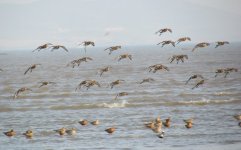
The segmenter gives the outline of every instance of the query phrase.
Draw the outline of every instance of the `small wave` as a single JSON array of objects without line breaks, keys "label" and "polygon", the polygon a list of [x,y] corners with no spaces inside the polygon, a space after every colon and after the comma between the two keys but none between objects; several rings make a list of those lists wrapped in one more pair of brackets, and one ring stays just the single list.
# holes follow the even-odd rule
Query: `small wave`
[{"label": "small wave", "polygon": [[100,104],[97,106],[101,107],[112,108],[118,108],[127,107],[125,106],[129,103],[127,101],[123,100],[122,102],[118,103],[106,103]]},{"label": "small wave", "polygon": [[202,98],[204,99],[198,100],[183,101],[173,102],[173,104],[182,105],[200,105],[215,104],[222,104],[231,103],[240,102],[240,100],[236,100],[232,99],[228,100],[214,100],[208,99]]},{"label": "small wave", "polygon": [[50,107],[50,109],[55,110],[66,110],[70,109],[74,110],[83,109],[88,109],[103,108],[118,108],[127,107],[125,106],[129,103],[128,102],[124,100],[124,101],[118,103],[118,102],[111,103],[107,103],[93,104],[86,104],[70,105],[64,105],[54,106]]}]

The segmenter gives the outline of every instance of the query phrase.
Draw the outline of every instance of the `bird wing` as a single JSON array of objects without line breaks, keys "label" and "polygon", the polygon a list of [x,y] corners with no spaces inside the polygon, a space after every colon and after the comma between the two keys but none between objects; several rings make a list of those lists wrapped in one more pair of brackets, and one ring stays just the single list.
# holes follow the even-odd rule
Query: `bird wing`
[{"label": "bird wing", "polygon": [[68,52],[68,49],[64,46],[59,46],[62,48],[67,52]]},{"label": "bird wing", "polygon": [[31,68],[30,66],[24,73],[25,76],[27,73]]}]

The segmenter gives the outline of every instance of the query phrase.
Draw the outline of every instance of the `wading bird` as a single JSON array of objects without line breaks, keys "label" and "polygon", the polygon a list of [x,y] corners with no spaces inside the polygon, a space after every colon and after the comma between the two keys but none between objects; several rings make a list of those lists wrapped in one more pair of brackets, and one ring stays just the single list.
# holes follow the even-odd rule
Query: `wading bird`
[{"label": "wading bird", "polygon": [[28,130],[24,133],[22,134],[25,135],[26,138],[32,138],[33,136],[33,131],[32,130]]},{"label": "wading bird", "polygon": [[6,136],[11,137],[16,135],[16,132],[12,129],[6,132],[3,132]]},{"label": "wading bird", "polygon": [[115,132],[116,128],[114,127],[109,128],[105,129],[106,132],[110,134],[113,134],[111,133]]},{"label": "wading bird", "polygon": [[60,135],[64,135],[66,132],[66,128],[62,127],[64,128],[62,128],[55,130],[54,131],[58,133]]}]

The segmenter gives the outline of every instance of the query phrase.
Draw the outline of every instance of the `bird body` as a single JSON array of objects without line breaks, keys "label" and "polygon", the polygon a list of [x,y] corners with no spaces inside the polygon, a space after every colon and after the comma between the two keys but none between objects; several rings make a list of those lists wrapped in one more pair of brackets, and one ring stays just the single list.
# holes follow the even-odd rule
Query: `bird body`
[{"label": "bird body", "polygon": [[77,132],[76,128],[72,128],[67,130],[66,129],[66,133],[69,135],[75,135]]},{"label": "bird body", "polygon": [[33,91],[29,88],[23,87],[19,89],[15,92],[15,93],[13,97],[13,99],[17,98],[19,94],[25,91]]},{"label": "bird body", "polygon": [[210,45],[210,43],[204,42],[196,44],[192,50],[192,52],[198,48],[202,48],[206,47]]},{"label": "bird body", "polygon": [[104,49],[106,50],[104,51],[109,50],[109,54],[110,56],[112,52],[117,50],[122,48],[120,47],[122,46],[111,46],[111,47]]},{"label": "bird body", "polygon": [[161,36],[161,34],[167,32],[167,31],[171,33],[172,33],[172,30],[169,28],[163,28],[154,33],[157,34],[159,33],[159,36]]},{"label": "bird body", "polygon": [[113,134],[111,133],[115,132],[116,128],[114,127],[109,128],[105,129],[106,132],[110,134]]},{"label": "bird body", "polygon": [[51,51],[53,51],[61,48],[65,50],[67,53],[68,51],[68,50],[65,46],[61,45],[52,45],[54,46],[50,46],[52,47]]},{"label": "bird body", "polygon": [[32,130],[28,130],[24,133],[22,134],[26,136],[26,138],[32,138],[33,136],[33,131]]},{"label": "bird body", "polygon": [[58,135],[64,135],[66,132],[66,127],[65,129],[64,127],[60,129],[54,130],[56,132],[60,134]]},{"label": "bird body", "polygon": [[129,94],[126,92],[121,92],[117,94],[115,98],[116,101],[117,99],[117,98],[121,96],[125,96]]},{"label": "bird body", "polygon": [[226,44],[231,44],[227,41],[217,41],[216,44],[215,48],[216,48],[220,46],[222,46]]},{"label": "bird body", "polygon": [[84,126],[88,125],[88,120],[84,119],[84,120],[79,121],[80,124]]},{"label": "bird body", "polygon": [[162,44],[162,48],[163,47],[166,45],[171,44],[174,48],[175,46],[175,42],[170,40],[165,40],[167,41],[163,41],[157,44],[157,45]]},{"label": "bird body", "polygon": [[30,66],[24,73],[25,76],[28,72],[28,71],[32,72],[33,68],[34,70],[38,65],[42,65],[40,64],[34,64]]},{"label": "bird body", "polygon": [[91,124],[94,125],[99,125],[100,123],[100,121],[98,120],[94,120],[96,121],[92,121]]},{"label": "bird body", "polygon": [[180,43],[181,42],[187,41],[191,41],[191,38],[189,37],[181,37],[183,38],[179,38],[176,42],[176,45]]},{"label": "bird body", "polygon": [[9,130],[11,131],[3,132],[6,136],[11,137],[16,135],[16,133],[13,129]]}]

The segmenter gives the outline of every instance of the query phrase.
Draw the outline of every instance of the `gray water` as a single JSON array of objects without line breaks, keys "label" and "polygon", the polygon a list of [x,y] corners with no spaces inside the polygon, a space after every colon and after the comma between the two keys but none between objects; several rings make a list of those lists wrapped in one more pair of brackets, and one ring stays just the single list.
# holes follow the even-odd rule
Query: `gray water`
[{"label": "gray water", "polygon": [[[17,132],[16,136],[10,138],[0,134],[0,149],[85,149],[202,149],[241,149],[241,131],[236,120],[231,116],[241,113],[241,58],[241,44],[231,44],[217,49],[213,46],[191,52],[189,44],[182,50],[183,46],[160,48],[160,46],[147,46],[125,47],[118,51],[114,51],[111,56],[101,48],[87,48],[87,54],[81,49],[70,49],[69,54],[63,50],[52,52],[46,50],[32,53],[31,50],[19,51],[0,51],[0,68],[4,71],[0,71],[0,132],[4,132],[13,129]],[[154,132],[146,128],[143,124],[156,118],[159,115],[163,119],[171,117],[171,128],[163,128],[166,134],[164,139],[158,138]],[[80,82],[87,79],[94,79],[100,83],[101,87],[91,87],[88,91],[84,88],[77,91],[74,90]],[[190,89],[196,84],[195,80],[191,80],[186,86],[185,82],[192,74],[202,74],[205,78],[205,84],[196,89]],[[229,74],[226,79],[221,75],[215,78],[215,69],[235,66],[240,71]],[[77,136],[60,136],[53,131],[62,127],[70,128],[77,127]],[[95,60],[82,64],[78,67],[73,68],[65,66],[73,60],[85,56],[91,57]],[[155,73],[148,72],[148,66],[160,63],[170,68],[169,72],[163,71]],[[169,63],[168,58],[177,54],[186,54],[190,58],[183,63]],[[77,122],[82,119],[93,120],[99,119],[101,123],[99,126],[82,126]],[[14,93],[21,87],[29,87],[34,91],[21,93],[18,98],[13,100]],[[104,73],[102,77],[96,74],[99,68],[109,65],[113,67],[110,72]],[[119,54],[127,53],[132,54],[133,60],[124,59],[119,62],[115,59]],[[194,126],[190,129],[185,129],[183,119],[194,118]],[[126,81],[110,90],[107,84],[118,79],[122,79]],[[34,132],[33,139],[27,139],[21,134],[31,128]],[[33,63],[43,64],[32,71],[24,75],[25,70]],[[142,79],[148,77],[154,78],[156,82],[150,83],[138,84]],[[110,136],[103,130],[113,126],[118,129]],[[41,81],[49,81],[56,82],[56,85],[49,85],[39,88]],[[120,92],[128,92],[129,95],[114,100],[115,95]]]}]

